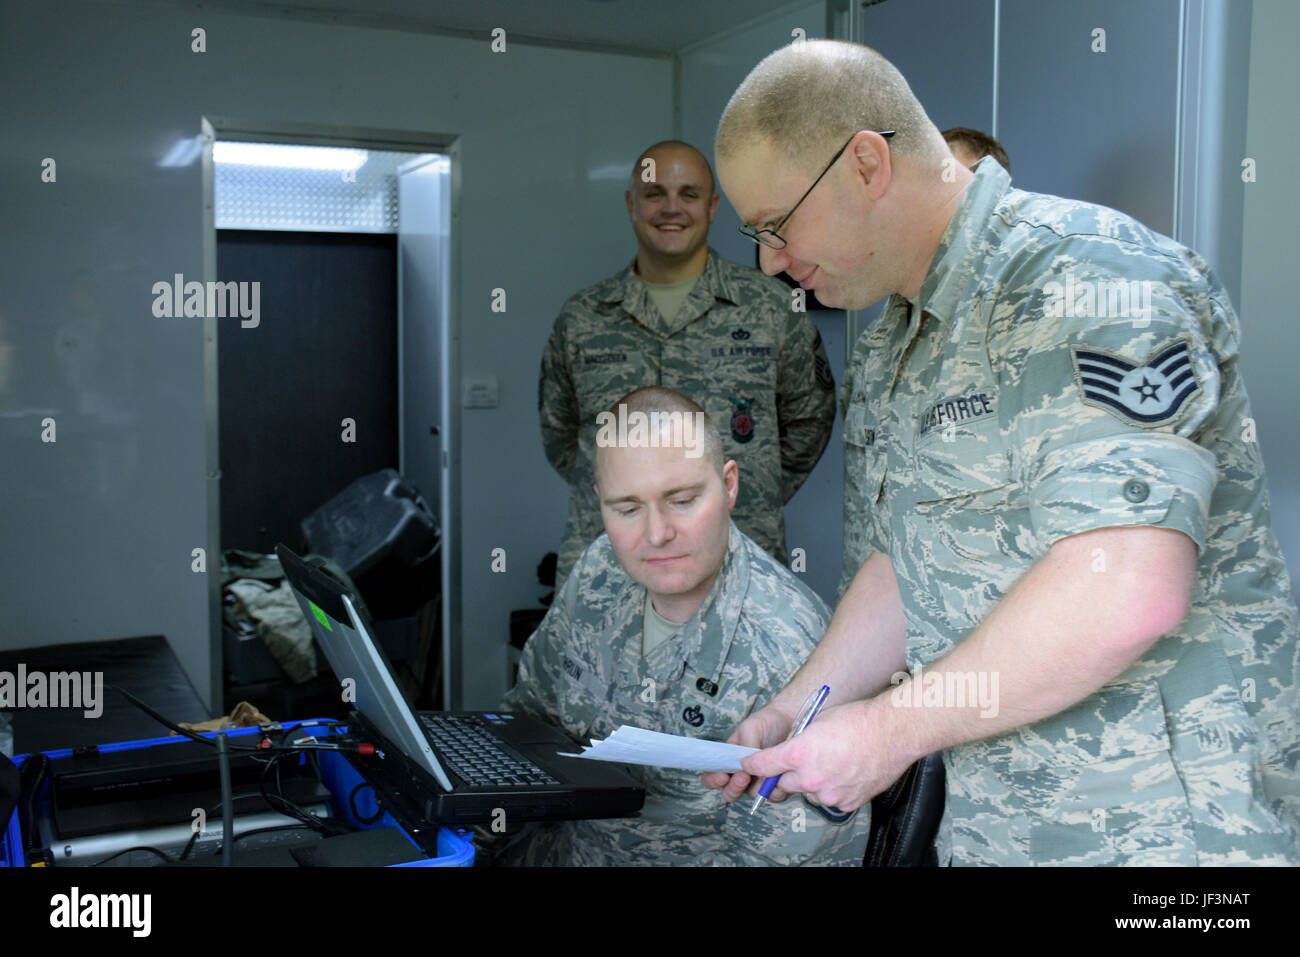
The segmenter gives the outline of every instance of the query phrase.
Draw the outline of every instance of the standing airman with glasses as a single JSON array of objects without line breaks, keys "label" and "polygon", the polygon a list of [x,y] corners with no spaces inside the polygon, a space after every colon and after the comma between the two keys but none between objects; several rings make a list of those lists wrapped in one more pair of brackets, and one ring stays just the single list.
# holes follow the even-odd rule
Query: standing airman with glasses
[{"label": "standing airman with glasses", "polygon": [[[716,140],[720,180],[750,234],[765,241],[761,266],[793,276],[829,305],[860,309],[890,294],[886,313],[855,343],[845,378],[845,588],[826,636],[793,681],[732,738],[765,750],[744,759],[745,773],[705,776],[735,801],[757,776],[783,774],[773,800],[795,791],[847,811],[864,805],[922,755],[943,752],[948,794],[938,837],[939,862],[984,865],[1203,865],[1300,863],[1300,618],[1270,518],[1263,463],[1238,360],[1239,322],[1221,285],[1199,255],[1112,208],[1017,190],[1000,164],[981,161],[973,172],[957,161],[897,70],[875,51],[849,42],[807,41],[769,55],[744,81],[725,110]],[[805,695],[824,684],[832,688],[828,705],[803,735],[782,744]]]}]

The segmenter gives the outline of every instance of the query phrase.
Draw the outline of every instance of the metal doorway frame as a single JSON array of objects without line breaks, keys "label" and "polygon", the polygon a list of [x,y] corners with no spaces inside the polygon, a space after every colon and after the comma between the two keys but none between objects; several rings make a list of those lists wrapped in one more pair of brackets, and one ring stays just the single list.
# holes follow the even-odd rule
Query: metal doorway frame
[{"label": "metal doorway frame", "polygon": [[[459,245],[461,164],[459,135],[445,133],[297,123],[216,115],[200,116],[203,218],[202,253],[204,284],[218,280],[212,145],[219,140],[355,148],[443,154],[450,159],[450,247],[446,373],[443,385],[445,418],[449,431],[444,437],[448,463],[443,503],[441,560],[442,701],[446,710],[461,706],[462,643],[460,540],[461,463],[460,418],[460,258]],[[218,359],[218,320],[208,316],[204,321],[203,378],[207,493],[206,546],[210,571],[220,555],[220,484]],[[210,693],[215,708],[224,701],[221,575],[208,574]]]}]

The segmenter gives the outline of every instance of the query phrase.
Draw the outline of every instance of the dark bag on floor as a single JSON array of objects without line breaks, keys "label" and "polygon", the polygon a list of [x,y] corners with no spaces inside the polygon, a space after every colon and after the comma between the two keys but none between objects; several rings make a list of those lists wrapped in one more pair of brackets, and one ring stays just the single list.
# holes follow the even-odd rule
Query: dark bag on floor
[{"label": "dark bag on floor", "polygon": [[869,867],[909,867],[938,866],[935,840],[945,804],[945,773],[941,753],[934,753],[916,762],[891,786],[871,801],[871,828],[863,865]]}]

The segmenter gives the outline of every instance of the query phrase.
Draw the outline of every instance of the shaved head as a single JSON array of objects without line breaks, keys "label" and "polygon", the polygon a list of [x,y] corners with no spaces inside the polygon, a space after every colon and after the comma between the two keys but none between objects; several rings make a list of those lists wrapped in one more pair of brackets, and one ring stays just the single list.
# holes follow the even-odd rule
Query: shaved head
[{"label": "shaved head", "polygon": [[[707,412],[690,398],[674,390],[658,386],[649,386],[636,389],[615,402],[606,412],[615,421],[637,414],[647,421],[659,424],[659,435],[654,436],[657,445],[664,447],[682,446],[684,437],[682,432],[673,430],[687,417],[704,424],[700,435],[689,434],[688,438],[700,443],[699,455],[721,476],[724,468],[724,458],[719,434]],[[602,460],[619,452],[617,446],[606,446],[598,441],[595,453],[595,467],[599,484]]]},{"label": "shaved head", "polygon": [[625,205],[638,245],[636,272],[646,282],[672,284],[703,272],[708,260],[708,234],[721,198],[715,187],[713,172],[707,160],[694,146],[677,140],[666,140],[655,144],[642,152],[634,166],[625,195]]},{"label": "shaved head", "polygon": [[709,193],[715,191],[716,187],[712,168],[707,158],[695,147],[688,143],[678,140],[663,140],[645,149],[638,157],[631,172],[629,188],[635,190],[638,182],[642,182],[643,162],[646,158],[653,158],[657,165],[661,157],[670,152],[679,151],[694,155],[702,168],[702,185],[707,184]]},{"label": "shaved head", "polygon": [[784,46],[762,60],[736,90],[723,112],[714,146],[720,163],[742,152],[757,140],[765,142],[799,168],[814,172],[853,134],[861,130],[896,130],[889,147],[896,157],[917,157],[935,166],[951,155],[942,137],[913,94],[903,75],[886,59],[870,47],[836,40],[812,40]]}]

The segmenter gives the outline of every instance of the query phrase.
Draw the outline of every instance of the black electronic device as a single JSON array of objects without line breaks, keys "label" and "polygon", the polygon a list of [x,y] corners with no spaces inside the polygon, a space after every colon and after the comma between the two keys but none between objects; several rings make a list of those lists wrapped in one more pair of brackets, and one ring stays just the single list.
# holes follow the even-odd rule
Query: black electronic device
[{"label": "black electronic device", "polygon": [[345,588],[280,544],[276,552],[317,641],[337,676],[346,683],[354,705],[352,733],[372,736],[383,755],[356,759],[357,766],[416,807],[420,819],[429,824],[493,823],[503,811],[509,822],[633,816],[643,806],[645,792],[625,771],[611,764],[558,755],[560,751],[580,752],[579,743],[547,723],[527,715],[498,712],[414,712],[408,706],[351,595]]},{"label": "black electronic device", "polygon": [[[69,756],[50,759],[51,800],[56,837],[68,838],[191,822],[195,809],[219,808],[221,796],[217,756],[213,746],[179,738],[174,742],[121,750],[79,749]],[[260,796],[260,780],[266,758],[238,751],[230,756],[232,790],[239,796],[238,813],[272,810]],[[282,764],[278,786],[284,797],[298,805],[310,805],[329,800],[329,794],[308,765]]]}]

